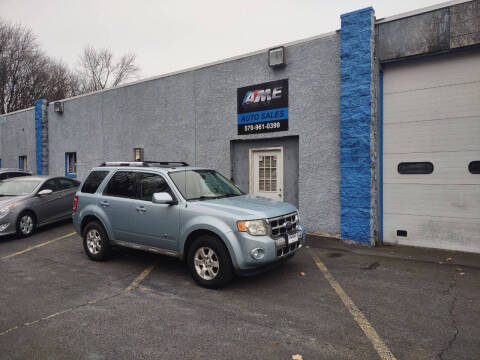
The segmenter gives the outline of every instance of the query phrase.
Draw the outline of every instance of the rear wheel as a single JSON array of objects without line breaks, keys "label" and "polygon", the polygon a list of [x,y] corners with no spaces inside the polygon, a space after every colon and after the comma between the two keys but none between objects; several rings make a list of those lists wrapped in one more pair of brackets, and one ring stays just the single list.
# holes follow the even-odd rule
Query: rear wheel
[{"label": "rear wheel", "polygon": [[103,226],[96,221],[92,221],[86,225],[85,229],[83,233],[83,242],[84,250],[88,257],[93,260],[98,261],[102,261],[108,258],[110,254],[111,249],[108,236]]},{"label": "rear wheel", "polygon": [[17,235],[20,237],[27,237],[31,235],[32,235],[35,230],[36,222],[33,213],[32,213],[28,211],[21,213],[17,219],[16,228]]},{"label": "rear wheel", "polygon": [[228,284],[233,279],[233,269],[228,250],[222,242],[216,237],[209,235],[203,235],[195,240],[188,250],[188,263],[193,279],[200,285],[207,288],[219,288]]}]

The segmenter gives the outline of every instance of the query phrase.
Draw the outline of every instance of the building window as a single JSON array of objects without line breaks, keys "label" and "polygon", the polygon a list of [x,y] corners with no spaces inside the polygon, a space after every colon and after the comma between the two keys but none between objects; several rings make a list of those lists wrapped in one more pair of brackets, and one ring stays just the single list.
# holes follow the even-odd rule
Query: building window
[{"label": "building window", "polygon": [[24,156],[19,156],[19,161],[18,165],[19,169],[23,170],[27,170],[27,156],[23,155]]},{"label": "building window", "polygon": [[65,153],[65,176],[67,177],[76,178],[77,176],[77,161],[76,152],[69,152]]},{"label": "building window", "polygon": [[[470,173],[475,174],[480,174],[480,161],[472,161],[471,163],[470,161],[468,168]],[[0,161],[0,167],[1,165],[1,159]]]},{"label": "building window", "polygon": [[432,163],[430,162],[403,162],[398,164],[398,172],[401,174],[429,174],[433,173],[434,167]]},{"label": "building window", "polygon": [[134,148],[134,161],[144,161],[144,148],[140,148]]}]

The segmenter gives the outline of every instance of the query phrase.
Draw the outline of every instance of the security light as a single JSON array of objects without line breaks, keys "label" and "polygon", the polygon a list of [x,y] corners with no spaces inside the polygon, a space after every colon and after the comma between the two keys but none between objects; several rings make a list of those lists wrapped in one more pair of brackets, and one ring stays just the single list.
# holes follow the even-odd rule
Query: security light
[{"label": "security light", "polygon": [[285,60],[285,49],[282,45],[281,47],[275,48],[269,50],[269,66],[273,68],[278,68],[282,67],[286,65]]},{"label": "security light", "polygon": [[57,102],[54,102],[54,112],[61,114],[63,113],[63,103],[59,101],[55,101]]}]

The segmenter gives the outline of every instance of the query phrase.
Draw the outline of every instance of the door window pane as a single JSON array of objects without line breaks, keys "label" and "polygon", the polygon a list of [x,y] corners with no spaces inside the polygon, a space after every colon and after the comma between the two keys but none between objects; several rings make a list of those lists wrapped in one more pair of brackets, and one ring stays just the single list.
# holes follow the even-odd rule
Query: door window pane
[{"label": "door window pane", "polygon": [[271,192],[277,191],[277,171],[276,167],[277,161],[277,156],[267,155],[269,156],[259,156],[259,190],[262,191],[273,191]]},{"label": "door window pane", "polygon": [[140,195],[141,193],[140,200],[151,201],[154,193],[167,192],[171,194],[170,189],[167,183],[163,177],[159,175],[153,174],[148,174],[145,173],[141,174],[140,187]]},{"label": "door window pane", "polygon": [[471,163],[470,161],[468,168],[469,168],[469,172],[473,174],[480,174],[480,161],[472,161]]},{"label": "door window pane", "polygon": [[58,191],[58,186],[56,180],[57,179],[50,179],[44,183],[39,191],[43,190],[48,189],[52,190],[52,192]]},{"label": "door window pane", "polygon": [[130,198],[136,198],[136,178],[137,174],[135,172],[117,171],[112,177],[107,185],[104,193],[105,195],[121,197]]},{"label": "door window pane", "polygon": [[398,172],[401,174],[430,174],[433,172],[434,168],[433,164],[430,162],[403,162],[399,164],[398,165]]}]

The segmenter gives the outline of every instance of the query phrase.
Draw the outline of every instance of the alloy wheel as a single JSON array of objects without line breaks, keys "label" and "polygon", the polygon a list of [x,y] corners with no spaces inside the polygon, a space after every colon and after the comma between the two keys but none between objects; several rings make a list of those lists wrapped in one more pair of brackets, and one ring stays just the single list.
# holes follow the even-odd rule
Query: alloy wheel
[{"label": "alloy wheel", "polygon": [[28,235],[32,232],[34,224],[33,218],[29,215],[25,215],[21,217],[19,227],[23,235]]},{"label": "alloy wheel", "polygon": [[212,280],[219,274],[220,266],[218,256],[214,250],[209,247],[201,247],[195,251],[194,260],[195,269],[197,273],[202,279],[207,280]]},{"label": "alloy wheel", "polygon": [[98,230],[96,229],[92,229],[88,231],[86,240],[88,249],[90,253],[94,255],[98,254],[101,250],[102,246],[101,245],[101,236]]}]

